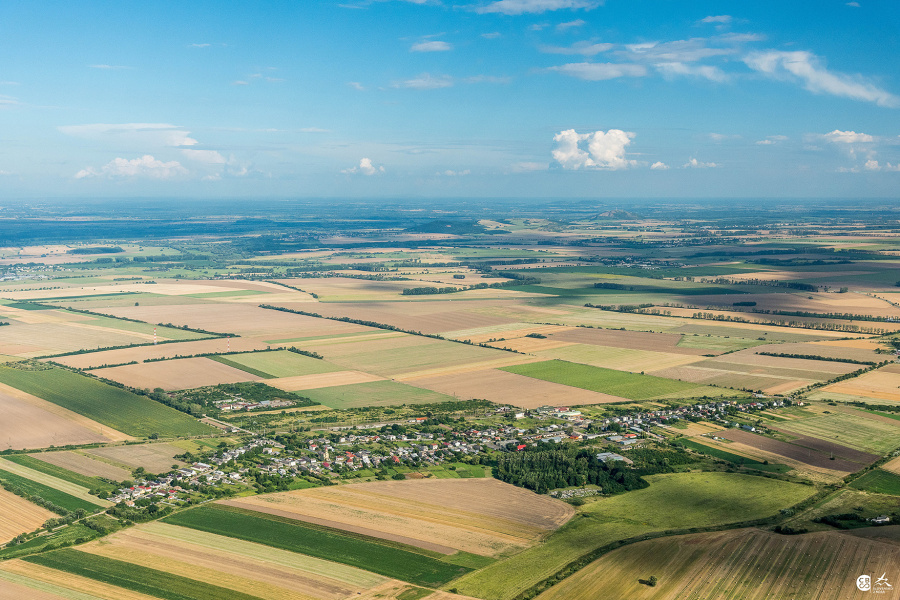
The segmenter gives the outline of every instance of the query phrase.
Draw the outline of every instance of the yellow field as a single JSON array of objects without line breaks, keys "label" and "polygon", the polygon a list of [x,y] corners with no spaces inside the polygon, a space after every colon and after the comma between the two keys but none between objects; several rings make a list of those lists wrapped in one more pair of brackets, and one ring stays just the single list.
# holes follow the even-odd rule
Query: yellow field
[{"label": "yellow field", "polygon": [[820,394],[831,392],[885,400],[900,401],[900,365],[893,364],[864,374],[858,377],[835,383],[821,389]]},{"label": "yellow field", "polygon": [[[593,600],[597,598],[617,598],[665,600],[712,599],[765,600],[774,598],[800,600],[847,600],[873,598],[897,599],[900,588],[891,576],[900,560],[900,545],[865,539],[835,531],[793,536],[783,536],[755,529],[746,529],[724,532],[673,537],[637,543],[612,552],[537,597],[541,600]],[[882,595],[857,590],[856,577],[868,573],[873,582],[885,572],[895,587]],[[658,578],[658,585],[651,587],[640,582],[652,575]]]},{"label": "yellow field", "polygon": [[891,460],[885,464],[880,467],[887,471],[900,475],[900,456]]},{"label": "yellow field", "polygon": [[72,600],[77,599],[82,600],[98,598],[104,600],[155,600],[155,597],[146,595],[88,578],[63,572],[58,570],[18,560],[12,560],[0,564],[0,578],[8,581],[12,578],[23,586],[28,588],[28,596],[23,597],[30,600],[32,591],[48,587],[55,588],[57,595],[50,598],[63,597]]},{"label": "yellow field", "polygon": [[82,369],[87,369],[99,367],[105,364],[122,364],[134,361],[142,362],[147,359],[172,358],[179,356],[191,356],[196,354],[221,353],[228,351],[249,351],[265,349],[268,344],[251,339],[237,337],[228,339],[219,338],[149,346],[144,346],[57,357],[54,361],[69,366]]},{"label": "yellow field", "polygon": [[138,467],[144,467],[149,473],[162,473],[171,470],[173,464],[184,464],[180,461],[173,458],[176,454],[184,454],[184,450],[172,444],[162,443],[106,447],[81,450],[80,452],[92,458],[101,460],[122,468],[132,470]]},{"label": "yellow field", "polygon": [[483,399],[502,404],[509,404],[528,409],[546,405],[559,406],[600,404],[629,401],[624,398],[536,379],[495,369],[480,369],[475,370],[433,375],[406,379],[417,386],[439,392],[462,399]]},{"label": "yellow field", "polygon": [[1,488],[0,489],[0,545],[20,534],[32,531],[38,528],[47,520],[58,516],[53,513]]},{"label": "yellow field", "polygon": [[189,389],[227,383],[258,381],[262,378],[231,366],[203,357],[198,357],[128,365],[94,370],[92,374],[136,388],[161,388],[167,391]]},{"label": "yellow field", "polygon": [[43,452],[29,455],[34,458],[69,470],[87,476],[106,478],[115,481],[121,481],[132,478],[130,471],[112,465],[79,453],[75,451],[60,451],[56,452]]},{"label": "yellow field", "polygon": [[393,481],[301,490],[223,501],[222,503],[283,516],[409,544],[446,554],[460,550],[485,556],[499,556],[527,548],[571,518],[575,512],[569,505],[492,479],[425,479],[397,482]]}]

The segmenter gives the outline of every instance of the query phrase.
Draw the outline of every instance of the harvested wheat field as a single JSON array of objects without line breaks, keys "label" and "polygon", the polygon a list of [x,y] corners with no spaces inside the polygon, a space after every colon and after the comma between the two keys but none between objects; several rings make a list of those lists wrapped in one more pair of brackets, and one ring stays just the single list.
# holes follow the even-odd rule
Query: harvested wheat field
[{"label": "harvested wheat field", "polygon": [[[42,584],[36,581],[23,578],[13,574],[0,571],[0,600],[20,600],[24,599],[33,600],[66,600],[67,596],[64,590],[59,590],[60,594],[52,591],[56,586]],[[28,584],[35,585],[39,587],[29,587]]]},{"label": "harvested wheat field", "polygon": [[[592,600],[596,598],[617,598],[665,600],[711,599],[760,600],[779,598],[798,600],[847,600],[873,597],[896,600],[900,595],[900,586],[874,596],[872,591],[859,591],[855,585],[858,575],[869,574],[873,582],[884,573],[895,573],[900,557],[900,549],[897,545],[857,537],[841,532],[823,532],[792,536],[783,536],[756,529],[743,530],[681,536],[641,542],[611,552],[539,596],[540,600]],[[659,582],[654,588],[639,581],[655,575]]]},{"label": "harvested wheat field", "polygon": [[115,466],[80,453],[76,451],[60,451],[58,452],[44,452],[28,455],[44,462],[87,476],[104,478],[116,481],[121,481],[132,478],[130,471]]},{"label": "harvested wheat field", "polygon": [[[153,524],[153,527],[125,530],[104,539],[81,546],[79,550],[93,554],[131,563],[271,600],[335,600],[359,593],[365,589],[342,580],[343,571],[348,571],[351,579],[369,580],[379,583],[386,579],[375,575],[358,575],[358,570],[272,548],[163,524]],[[312,565],[314,570],[304,570],[304,563]]]},{"label": "harvested wheat field", "polygon": [[53,445],[82,444],[128,440],[133,438],[64,408],[6,385],[0,383],[0,447],[16,449],[41,448]]},{"label": "harvested wheat field", "polygon": [[[554,358],[601,367],[632,372],[652,371],[667,368],[673,368],[693,363],[698,361],[698,357],[684,354],[601,346],[590,344],[571,344],[564,347],[532,351],[538,355],[547,358]],[[517,351],[522,349],[513,346]]]},{"label": "harvested wheat field", "polygon": [[287,377],[266,380],[267,385],[289,392],[362,383],[384,380],[382,377],[359,371],[339,371],[335,372]]},{"label": "harvested wheat field", "polygon": [[93,370],[92,374],[136,388],[161,388],[167,391],[189,389],[219,384],[252,381],[258,381],[262,378],[228,365],[203,357],[197,357],[136,364]]},{"label": "harvested wheat field", "polygon": [[540,538],[564,524],[574,513],[572,506],[492,479],[424,479],[420,480],[394,481],[301,490],[223,501],[222,503],[401,542],[446,554],[460,550],[485,556],[498,556],[534,545]]},{"label": "harvested wheat field", "polygon": [[892,364],[864,374],[858,377],[835,383],[821,389],[819,394],[836,393],[881,400],[900,401],[900,365]]},{"label": "harvested wheat field", "polygon": [[159,473],[171,470],[173,464],[184,464],[173,458],[178,454],[184,454],[184,450],[174,445],[165,443],[144,444],[88,449],[80,451],[86,455],[106,461],[116,466],[130,470],[143,466],[149,473]]},{"label": "harvested wheat field", "polygon": [[137,344],[150,341],[142,334],[100,327],[79,327],[80,324],[68,322],[26,324],[16,321],[10,321],[10,325],[4,327],[3,337],[0,341],[0,353],[19,356],[25,358],[81,350],[89,350],[104,347]]},{"label": "harvested wheat field", "polygon": [[439,392],[462,399],[485,399],[495,403],[508,404],[528,409],[546,405],[555,406],[574,406],[620,402],[627,402],[628,399],[541,380],[494,369],[483,369],[474,371],[419,377],[408,380],[416,386]]},{"label": "harvested wheat field", "polygon": [[57,515],[19,496],[0,488],[0,545],[20,534],[32,531],[36,529],[49,519],[57,517]]},{"label": "harvested wheat field", "polygon": [[881,468],[887,471],[900,475],[900,457],[898,457],[893,459],[881,466]]},{"label": "harvested wheat field", "polygon": [[628,331],[594,328],[574,328],[553,335],[553,339],[583,344],[671,353],[695,356],[711,353],[709,349],[682,347],[677,344],[684,338],[681,334]]},{"label": "harvested wheat field", "polygon": [[[92,579],[16,559],[4,562],[0,567],[0,579],[13,580],[28,588],[30,593],[32,589],[47,590],[69,600],[157,600],[155,596],[151,596]],[[30,599],[31,595],[23,597]]]},{"label": "harvested wheat field", "polygon": [[228,351],[238,351],[242,352],[265,349],[267,344],[255,340],[237,337],[226,339],[220,338],[172,343],[149,346],[143,346],[59,357],[53,360],[64,365],[82,369],[99,368],[105,365],[119,365],[135,361],[141,362],[148,359],[187,357],[198,354],[224,353]]}]

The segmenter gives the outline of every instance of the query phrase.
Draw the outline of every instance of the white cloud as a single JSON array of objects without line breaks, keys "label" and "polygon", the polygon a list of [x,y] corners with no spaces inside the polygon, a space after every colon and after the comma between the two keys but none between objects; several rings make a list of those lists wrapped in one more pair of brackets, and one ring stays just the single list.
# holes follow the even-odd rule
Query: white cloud
[{"label": "white cloud", "polygon": [[95,64],[93,65],[89,65],[89,68],[105,70],[121,70],[130,69],[133,67],[119,65],[99,64]]},{"label": "white cloud", "polygon": [[204,48],[209,47],[212,45],[209,43],[193,43],[188,45],[190,46],[188,47],[200,48]]},{"label": "white cloud", "polygon": [[377,173],[384,173],[385,171],[384,166],[375,166],[370,159],[365,157],[360,160],[359,165],[346,169],[344,169],[340,172],[347,174],[354,174],[359,173],[367,176],[371,176]]},{"label": "white cloud", "polygon": [[189,172],[176,161],[163,162],[150,155],[146,155],[130,160],[123,158],[117,158],[98,169],[89,167],[76,173],[75,178],[80,179],[99,177],[104,178],[136,178],[169,179],[185,175]]},{"label": "white cloud", "polygon": [[756,145],[774,145],[776,142],[774,140],[768,139],[763,139],[765,140],[760,140],[755,142]]},{"label": "white cloud", "polygon": [[451,87],[453,84],[453,78],[447,75],[432,76],[428,73],[425,73],[413,79],[397,82],[391,85],[395,88],[403,88],[419,90],[430,90]]},{"label": "white cloud", "polygon": [[462,80],[465,83],[472,84],[483,83],[506,84],[511,82],[512,78],[505,76],[501,77],[501,76],[478,75],[476,76],[468,77]]},{"label": "white cloud", "polygon": [[20,83],[15,81],[0,81],[0,85],[9,86],[15,86],[20,85]]},{"label": "white cloud", "polygon": [[626,148],[636,134],[616,129],[611,129],[606,132],[600,131],[583,134],[579,134],[573,129],[562,131],[553,137],[557,146],[552,152],[552,157],[563,169],[576,170],[581,168],[590,169],[615,170],[625,169],[636,165],[637,161],[625,159]]},{"label": "white cloud", "polygon": [[611,50],[615,46],[610,43],[579,42],[567,47],[549,46],[540,47],[540,50],[545,53],[558,54],[579,54],[585,56],[593,56],[597,54]]},{"label": "white cloud", "polygon": [[873,102],[880,106],[896,108],[900,106],[900,98],[878,87],[861,76],[827,71],[820,58],[807,51],[783,51],[769,50],[748,54],[743,60],[750,68],[767,76],[778,80],[799,81],[809,91],[815,93],[824,93],[864,101]]},{"label": "white cloud", "polygon": [[700,20],[699,22],[705,24],[728,24],[733,20],[732,16],[728,15],[717,15],[715,16],[708,16]]},{"label": "white cloud", "polygon": [[854,131],[847,131],[835,130],[821,136],[827,141],[834,143],[854,144],[861,143],[870,143],[876,141],[873,136],[863,133],[858,133]]},{"label": "white cloud", "polygon": [[706,79],[716,82],[723,82],[729,79],[728,75],[716,66],[706,65],[690,65],[679,62],[669,62],[665,63],[658,63],[653,66],[666,78],[671,78],[674,76],[692,76]]},{"label": "white cloud", "polygon": [[190,160],[208,164],[224,164],[228,162],[220,153],[214,150],[183,149],[181,151],[184,156]]},{"label": "white cloud", "polygon": [[848,2],[847,1],[846,6],[858,8],[861,6],[858,2],[854,1],[850,2]]},{"label": "white cloud", "polygon": [[412,45],[410,49],[411,52],[434,52],[449,51],[454,48],[451,44],[444,41],[423,41]]},{"label": "white cloud", "polygon": [[140,123],[106,124],[101,123],[58,127],[59,131],[64,134],[81,138],[107,142],[117,145],[133,146],[134,145],[162,147],[169,147],[192,146],[198,144],[197,140],[190,137],[190,132],[175,125],[163,123]]},{"label": "white cloud", "polygon": [[587,23],[581,19],[577,19],[572,21],[561,23],[556,26],[556,31],[561,32],[568,30],[568,29],[581,27]]},{"label": "white cloud", "polygon": [[671,168],[666,164],[660,161],[658,161],[654,163],[650,166],[651,171],[652,170],[667,170]]},{"label": "white cloud", "polygon": [[583,63],[572,63],[558,66],[550,67],[546,70],[557,72],[574,77],[590,81],[596,81],[612,79],[622,77],[641,77],[647,75],[647,70],[645,66],[637,64],[595,63],[581,62]]},{"label": "white cloud", "polygon": [[471,174],[471,171],[467,169],[459,171],[449,170],[449,169],[442,172],[435,173],[436,175],[441,176],[453,177],[462,176],[466,176]]},{"label": "white cloud", "polygon": [[773,145],[779,142],[785,141],[789,139],[787,136],[781,135],[773,135],[771,136],[767,136],[765,139],[755,142],[756,145]]},{"label": "white cloud", "polygon": [[529,13],[539,13],[564,9],[578,10],[577,9],[591,10],[602,5],[602,0],[498,0],[487,5],[476,7],[475,11],[479,13],[497,13],[509,15],[519,15]]},{"label": "white cloud", "polygon": [[720,166],[719,164],[712,162],[701,162],[696,159],[692,157],[689,161],[682,166],[682,168],[715,168]]},{"label": "white cloud", "polygon": [[5,109],[12,108],[20,105],[20,102],[16,98],[9,96],[4,95],[0,95],[0,110]]},{"label": "white cloud", "polygon": [[872,171],[900,172],[900,163],[894,164],[888,163],[881,165],[877,160],[871,159],[865,163],[864,168],[865,170]]},{"label": "white cloud", "polygon": [[347,85],[359,91],[365,91],[365,87],[360,83],[358,82],[352,81],[347,83]]},{"label": "white cloud", "polygon": [[242,80],[237,80],[232,82],[232,85],[239,86],[245,86],[250,85],[249,82]]},{"label": "white cloud", "polygon": [[495,39],[501,37],[501,34],[498,32],[490,32],[486,33],[483,33],[479,36],[485,39]]}]

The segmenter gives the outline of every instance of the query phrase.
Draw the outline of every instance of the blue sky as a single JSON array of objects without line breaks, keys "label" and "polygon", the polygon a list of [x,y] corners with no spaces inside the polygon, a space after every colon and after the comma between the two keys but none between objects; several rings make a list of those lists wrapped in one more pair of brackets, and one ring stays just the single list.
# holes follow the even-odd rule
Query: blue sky
[{"label": "blue sky", "polygon": [[37,2],[9,0],[0,3],[0,198],[47,196],[310,197],[896,197],[900,184],[900,7],[896,1],[696,2],[620,0],[299,0],[276,2]]}]

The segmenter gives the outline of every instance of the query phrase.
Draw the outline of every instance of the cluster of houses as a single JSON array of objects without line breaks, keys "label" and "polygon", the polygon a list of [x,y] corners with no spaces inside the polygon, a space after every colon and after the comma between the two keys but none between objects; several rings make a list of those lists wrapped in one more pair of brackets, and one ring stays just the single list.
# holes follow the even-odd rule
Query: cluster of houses
[{"label": "cluster of houses", "polygon": [[275,400],[249,401],[245,400],[239,396],[228,399],[215,401],[214,404],[221,412],[248,411],[258,409],[275,409],[294,406],[296,403],[292,401],[279,399]]}]

